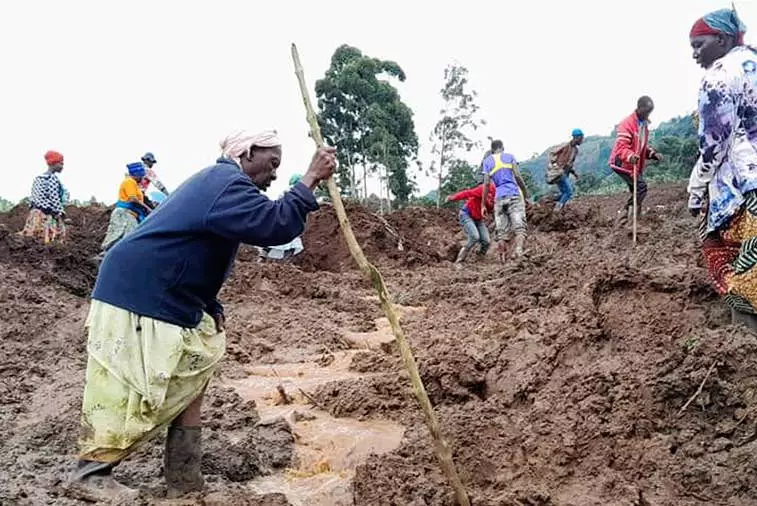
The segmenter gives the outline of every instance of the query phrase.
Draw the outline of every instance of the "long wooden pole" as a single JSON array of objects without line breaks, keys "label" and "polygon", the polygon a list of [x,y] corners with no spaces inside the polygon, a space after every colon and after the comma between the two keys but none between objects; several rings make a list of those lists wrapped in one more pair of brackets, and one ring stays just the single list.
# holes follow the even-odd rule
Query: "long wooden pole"
[{"label": "long wooden pole", "polygon": [[633,226],[632,224],[633,232],[632,231],[633,239],[633,246],[637,246],[637,231],[638,199],[637,195],[638,181],[638,173],[641,167],[641,161],[643,152],[646,148],[645,140],[647,132],[647,126],[646,121],[641,123],[639,130],[639,150],[638,155],[639,159],[633,169]]},{"label": "long wooden pole", "polygon": [[633,175],[633,219],[632,226],[633,246],[635,247],[637,243],[637,211],[638,207],[637,198],[637,178],[638,180],[637,171],[637,166],[634,166],[633,169],[634,170]]},{"label": "long wooden pole", "polygon": [[[332,177],[327,182],[328,191],[347,245],[353,257],[360,269],[370,280],[378,295],[381,307],[389,321],[405,366],[409,374],[415,396],[424,414],[425,421],[432,437],[436,454],[442,470],[454,491],[457,503],[461,506],[470,506],[470,500],[456,470],[449,447],[442,435],[439,423],[419,374],[418,367],[400,324],[398,316],[380,273],[366,258],[354,234],[345,211],[339,190]],[[300,89],[312,137],[318,147],[322,147],[324,143],[316,115],[311,103],[296,45],[292,44],[291,52]]]}]

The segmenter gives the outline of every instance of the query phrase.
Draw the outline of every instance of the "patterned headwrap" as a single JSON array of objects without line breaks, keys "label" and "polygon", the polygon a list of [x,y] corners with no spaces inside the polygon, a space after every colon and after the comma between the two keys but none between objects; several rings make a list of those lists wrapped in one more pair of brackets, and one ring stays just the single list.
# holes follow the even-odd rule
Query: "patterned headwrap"
[{"label": "patterned headwrap", "polygon": [[58,164],[63,163],[64,159],[63,155],[59,152],[50,150],[44,156],[45,160],[49,166],[57,165]]},{"label": "patterned headwrap", "polygon": [[695,22],[690,33],[690,37],[706,35],[715,35],[722,34],[735,37],[738,44],[741,45],[744,43],[744,35],[747,29],[746,25],[741,21],[734,9],[721,9],[706,15]]},{"label": "patterned headwrap", "polygon": [[282,146],[276,130],[267,130],[254,134],[248,131],[237,131],[229,135],[219,143],[223,157],[231,159],[241,166],[240,160],[243,155],[247,155],[253,146],[266,148]]},{"label": "patterned headwrap", "polygon": [[302,175],[300,174],[295,174],[291,176],[289,180],[289,186],[293,186],[299,182],[302,178]]}]

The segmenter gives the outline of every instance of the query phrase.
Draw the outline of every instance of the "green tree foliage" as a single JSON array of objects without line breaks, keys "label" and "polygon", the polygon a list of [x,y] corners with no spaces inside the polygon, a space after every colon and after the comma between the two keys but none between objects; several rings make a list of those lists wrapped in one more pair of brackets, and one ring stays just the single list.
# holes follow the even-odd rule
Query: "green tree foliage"
[{"label": "green tree foliage", "polygon": [[15,205],[13,202],[4,198],[0,197],[0,212],[6,212],[12,209]]},{"label": "green tree foliage", "polygon": [[[452,159],[449,164],[448,172],[445,178],[441,191],[443,195],[442,201],[449,195],[456,193],[462,190],[476,186],[477,182],[475,176],[476,168],[468,162],[460,159]],[[438,188],[434,193],[434,202],[438,207],[439,193]],[[449,203],[444,206],[455,207],[460,203]]]},{"label": "green tree foliage", "polygon": [[397,91],[388,80],[395,79],[402,82],[407,76],[397,63],[366,56],[358,49],[344,44],[335,51],[325,77],[317,81],[316,88],[319,110],[319,123],[327,142],[338,149],[339,169],[337,175],[337,180],[343,194],[357,199],[359,183],[356,168],[362,167],[363,194],[367,197],[367,184],[368,170],[383,171],[388,182],[387,187],[401,205],[407,203],[414,186],[407,172],[409,160],[417,156],[418,142],[415,132],[411,109],[402,102]]},{"label": "green tree foliage", "polygon": [[537,183],[532,172],[528,171],[521,171],[522,178],[531,198],[537,200],[544,194],[544,190],[542,186]]},{"label": "green tree foliage", "polygon": [[599,187],[602,181],[602,178],[592,173],[588,173],[582,175],[576,182],[575,186],[578,193],[589,193],[591,190]]},{"label": "green tree foliage", "polygon": [[653,140],[664,137],[677,137],[682,138],[695,137],[697,134],[697,125],[695,121],[695,114],[677,117],[662,123],[650,134]]},{"label": "green tree foliage", "polygon": [[441,206],[444,195],[445,182],[453,167],[459,168],[461,164],[459,157],[463,152],[467,153],[481,144],[472,140],[471,136],[477,128],[485,124],[483,120],[478,118],[479,107],[476,103],[477,94],[475,90],[469,90],[468,81],[468,70],[463,66],[454,64],[447,66],[444,72],[444,85],[440,91],[444,104],[440,112],[440,117],[431,134],[430,140],[433,144],[432,153],[435,157],[430,167],[430,172],[436,174],[438,178],[437,199],[437,207]]}]

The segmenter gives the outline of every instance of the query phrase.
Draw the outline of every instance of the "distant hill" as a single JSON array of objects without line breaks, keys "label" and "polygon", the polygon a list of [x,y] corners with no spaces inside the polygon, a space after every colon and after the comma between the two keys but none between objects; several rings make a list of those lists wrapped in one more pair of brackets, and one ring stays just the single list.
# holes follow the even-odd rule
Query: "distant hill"
[{"label": "distant hill", "polygon": [[[651,131],[650,145],[665,156],[665,163],[650,165],[646,173],[649,181],[673,181],[687,178],[697,156],[696,129],[693,116],[689,115],[674,118],[662,123]],[[625,188],[607,165],[615,140],[615,128],[609,136],[590,136],[585,138],[575,165],[576,170],[581,177],[576,185],[577,192],[585,194],[596,193],[611,193]],[[548,153],[560,144],[555,144],[537,156],[519,164],[532,193],[539,196],[552,191],[554,187],[546,184],[545,177]]]}]

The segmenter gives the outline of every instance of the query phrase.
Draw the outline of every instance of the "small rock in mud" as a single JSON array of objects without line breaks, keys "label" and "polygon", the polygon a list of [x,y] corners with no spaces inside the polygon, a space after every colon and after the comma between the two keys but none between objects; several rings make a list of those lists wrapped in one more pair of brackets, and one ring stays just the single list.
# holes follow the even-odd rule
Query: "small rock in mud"
[{"label": "small rock in mud", "polygon": [[299,411],[295,411],[293,414],[293,418],[295,422],[306,421],[311,421],[316,419],[317,418],[314,414],[307,412],[304,413]]}]

